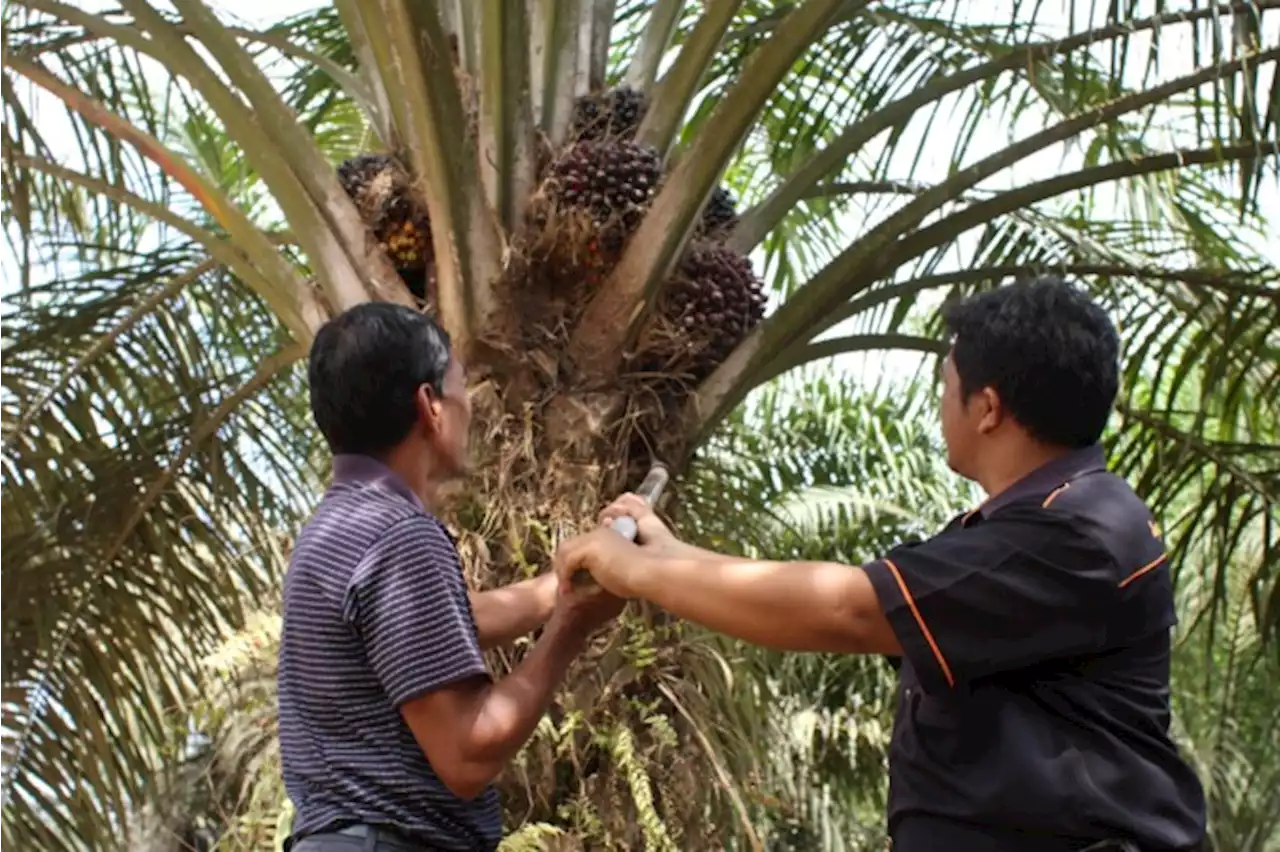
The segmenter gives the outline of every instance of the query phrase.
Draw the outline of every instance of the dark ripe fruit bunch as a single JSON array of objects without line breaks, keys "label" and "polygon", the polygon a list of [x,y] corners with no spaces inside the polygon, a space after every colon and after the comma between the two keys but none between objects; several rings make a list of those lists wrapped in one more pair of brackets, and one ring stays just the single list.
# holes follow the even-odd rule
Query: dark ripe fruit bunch
[{"label": "dark ripe fruit bunch", "polygon": [[648,147],[622,141],[578,142],[567,150],[551,167],[550,176],[552,193],[558,202],[587,210],[599,228],[616,242],[639,225],[661,179],[661,163],[656,151]]},{"label": "dark ripe fruit bunch", "polygon": [[629,138],[633,137],[647,108],[647,100],[643,94],[627,86],[621,86],[601,94],[593,94],[580,97],[575,103],[573,126],[574,133],[580,140],[598,140],[608,138]]},{"label": "dark ripe fruit bunch", "polygon": [[703,210],[701,222],[702,233],[709,238],[720,239],[727,237],[731,234],[738,221],[735,198],[728,190],[721,186],[716,188]]},{"label": "dark ripe fruit bunch", "polygon": [[432,257],[431,231],[425,206],[412,194],[409,174],[393,156],[377,154],[365,154],[343,162],[338,168],[339,180],[393,264],[415,291],[422,289],[423,273]]},{"label": "dark ripe fruit bunch", "polygon": [[694,380],[698,381],[710,374],[764,317],[765,298],[761,282],[755,275],[748,259],[727,247],[713,243],[700,243],[691,247],[681,262],[678,272],[669,286],[666,304],[666,315],[685,330],[697,350],[696,360],[691,372]]}]

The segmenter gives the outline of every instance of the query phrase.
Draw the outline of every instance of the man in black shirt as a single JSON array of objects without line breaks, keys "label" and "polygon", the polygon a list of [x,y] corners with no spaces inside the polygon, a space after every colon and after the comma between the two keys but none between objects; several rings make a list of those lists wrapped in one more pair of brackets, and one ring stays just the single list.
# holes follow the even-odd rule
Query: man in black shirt
[{"label": "man in black shirt", "polygon": [[1059,850],[1192,850],[1203,843],[1206,816],[1202,786],[1169,738],[1170,631],[1176,621],[1171,578],[1159,529],[1145,505],[1123,480],[1107,472],[1098,443],[1118,390],[1118,336],[1104,311],[1076,289],[1054,278],[989,291],[950,307],[945,315],[954,342],[943,366],[942,429],[951,468],[982,486],[990,498],[925,542],[902,545],[860,568],[828,563],[781,563],[722,556],[679,542],[641,501],[630,494],[605,511],[606,519],[628,514],[639,521],[639,547],[604,529],[571,540],[556,555],[562,583],[583,569],[619,596],[645,598],[686,619],[760,645],[792,650],[901,656],[899,704],[890,752],[889,830],[895,852],[1051,852]]}]

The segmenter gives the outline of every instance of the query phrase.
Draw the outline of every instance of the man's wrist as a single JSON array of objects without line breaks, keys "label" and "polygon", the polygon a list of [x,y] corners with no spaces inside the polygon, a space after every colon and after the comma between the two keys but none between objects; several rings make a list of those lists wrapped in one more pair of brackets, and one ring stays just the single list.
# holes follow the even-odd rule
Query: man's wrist
[{"label": "man's wrist", "polygon": [[629,596],[645,600],[665,608],[681,595],[688,582],[688,578],[708,569],[724,561],[735,561],[680,541],[678,549],[671,552],[642,552],[631,565],[627,578]]},{"label": "man's wrist", "polygon": [[686,561],[704,559],[711,554],[706,550],[696,545],[677,539],[671,549],[664,554],[671,558]]},{"label": "man's wrist", "polygon": [[537,621],[539,625],[547,623],[554,613],[558,587],[558,579],[554,572],[548,572],[535,578],[532,585],[538,616]]},{"label": "man's wrist", "polygon": [[566,616],[562,612],[556,611],[551,616],[547,622],[543,635],[544,639],[548,641],[557,649],[563,651],[571,656],[576,656],[586,645],[588,637],[592,631],[578,621]]}]

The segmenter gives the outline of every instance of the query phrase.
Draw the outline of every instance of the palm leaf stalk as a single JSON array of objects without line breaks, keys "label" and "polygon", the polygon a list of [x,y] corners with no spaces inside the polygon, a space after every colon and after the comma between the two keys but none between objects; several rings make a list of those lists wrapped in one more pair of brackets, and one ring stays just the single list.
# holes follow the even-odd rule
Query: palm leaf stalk
[{"label": "palm leaf stalk", "polygon": [[[587,523],[603,498],[635,482],[654,454],[684,469],[756,388],[801,365],[838,354],[945,351],[933,311],[938,301],[1028,270],[1078,270],[1124,316],[1127,351],[1150,381],[1125,400],[1130,421],[1155,423],[1119,446],[1143,477],[1172,445],[1194,462],[1232,434],[1274,418],[1279,390],[1273,277],[1249,244],[1260,178],[1275,171],[1275,43],[1260,1],[1258,34],[1230,48],[1204,37],[1241,5],[1112,9],[1076,31],[1049,36],[1045,9],[1017,7],[1012,21],[986,20],[952,2],[710,2],[355,3],[345,0],[262,31],[232,25],[200,0],[93,13],[53,0],[28,0],[8,6],[4,199],[21,284],[6,298],[12,341],[5,354],[5,828],[49,848],[98,848],[157,787],[174,708],[189,711],[198,657],[246,619],[246,598],[270,587],[277,570],[254,551],[271,530],[298,523],[324,476],[293,359],[325,316],[370,298],[435,310],[469,365],[485,449],[476,483],[450,506],[476,583],[505,582],[544,562],[562,531]],[[512,824],[552,825],[587,844],[705,846],[759,842],[743,824],[741,780],[764,758],[742,729],[707,723],[730,700],[730,679],[698,635],[644,611],[601,646],[508,782]],[[1178,527],[1188,540],[1219,522],[1275,510],[1274,482],[1251,466],[1218,465],[1218,499]],[[936,114],[958,111],[965,129],[935,176],[917,176]],[[1057,177],[1027,182],[1013,170],[1024,159],[1064,147],[1086,153]],[[1037,125],[972,157],[973,126],[999,114]],[[1195,41],[1191,64],[1169,73],[1146,62],[1181,35]],[[1205,419],[1179,408],[1195,381]],[[848,224],[869,198],[889,212]],[[1184,131],[1144,143],[1155,120]],[[1176,487],[1156,470],[1144,485],[1153,494]],[[1273,596],[1274,573],[1257,572],[1258,596]],[[32,115],[62,120],[62,143]],[[760,260],[778,304],[767,313]],[[1214,368],[1203,376],[1187,367],[1208,354]],[[740,218],[730,189],[752,205]],[[1227,210],[1237,237],[1220,237]],[[1220,189],[1237,176],[1238,198]]]}]

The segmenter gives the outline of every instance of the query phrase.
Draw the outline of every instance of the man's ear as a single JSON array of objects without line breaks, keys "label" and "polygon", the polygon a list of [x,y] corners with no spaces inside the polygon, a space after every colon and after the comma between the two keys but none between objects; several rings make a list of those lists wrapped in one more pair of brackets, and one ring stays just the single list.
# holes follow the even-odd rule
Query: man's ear
[{"label": "man's ear", "polygon": [[439,431],[441,414],[441,402],[430,386],[424,383],[417,390],[415,397],[415,404],[419,422],[428,433]]},{"label": "man's ear", "polygon": [[981,406],[977,428],[980,433],[985,434],[992,432],[1000,426],[1005,416],[1000,398],[994,388],[988,386],[983,388],[974,395],[973,403]]}]

